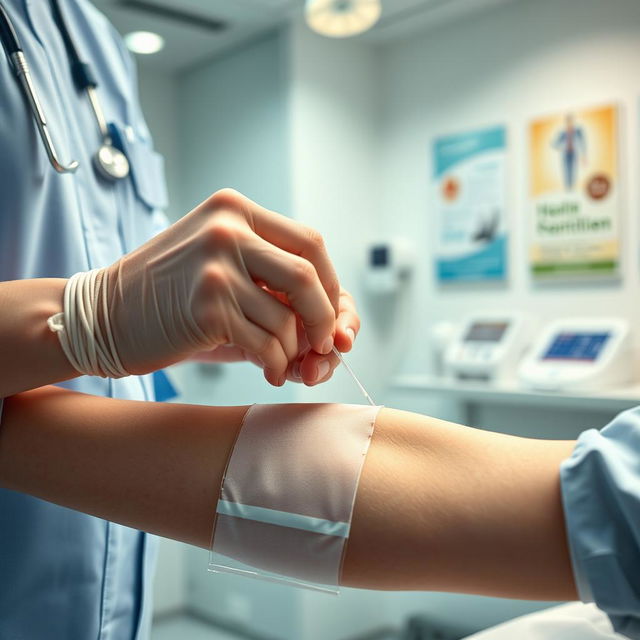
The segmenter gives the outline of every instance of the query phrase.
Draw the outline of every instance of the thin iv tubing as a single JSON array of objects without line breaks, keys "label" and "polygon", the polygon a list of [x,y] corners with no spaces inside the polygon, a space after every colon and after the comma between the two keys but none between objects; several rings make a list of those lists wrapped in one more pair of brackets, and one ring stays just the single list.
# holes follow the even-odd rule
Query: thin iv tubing
[{"label": "thin iv tubing", "polygon": [[333,345],[333,351],[352,378],[368,402],[372,406],[377,406],[373,400],[357,377],[340,352]]}]

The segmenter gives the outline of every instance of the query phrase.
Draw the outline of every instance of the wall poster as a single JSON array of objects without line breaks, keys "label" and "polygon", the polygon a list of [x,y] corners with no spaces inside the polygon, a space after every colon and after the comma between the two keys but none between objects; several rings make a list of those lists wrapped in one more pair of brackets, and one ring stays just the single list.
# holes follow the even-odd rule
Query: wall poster
[{"label": "wall poster", "polygon": [[481,281],[498,281],[506,279],[507,267],[507,238],[505,214],[506,184],[505,180],[506,129],[500,126],[435,139],[433,147],[434,177],[435,181],[434,207],[436,227],[436,272],[439,283]]},{"label": "wall poster", "polygon": [[530,267],[533,277],[541,281],[579,277],[618,276],[620,259],[620,190],[618,182],[618,158],[617,139],[618,115],[616,106],[608,105],[597,108],[570,111],[535,120],[529,127],[529,187]]}]

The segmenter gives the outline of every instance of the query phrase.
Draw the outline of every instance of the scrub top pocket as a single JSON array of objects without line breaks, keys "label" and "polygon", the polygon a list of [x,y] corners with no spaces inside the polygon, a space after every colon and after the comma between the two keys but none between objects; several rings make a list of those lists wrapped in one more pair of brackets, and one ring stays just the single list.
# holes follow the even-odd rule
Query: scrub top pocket
[{"label": "scrub top pocket", "polygon": [[116,144],[125,154],[129,160],[131,171],[130,178],[137,196],[150,210],[157,209],[165,209],[168,205],[168,197],[166,186],[163,156],[153,149],[147,141],[136,138],[131,127],[124,127],[111,123],[110,128],[111,134]]},{"label": "scrub top pocket", "polygon": [[168,205],[164,163],[164,157],[152,148],[150,141],[136,137],[131,128],[111,123],[110,130],[114,144],[124,152],[130,164],[130,176],[117,188],[124,247],[127,253],[133,250],[167,227],[168,221],[164,213]]}]

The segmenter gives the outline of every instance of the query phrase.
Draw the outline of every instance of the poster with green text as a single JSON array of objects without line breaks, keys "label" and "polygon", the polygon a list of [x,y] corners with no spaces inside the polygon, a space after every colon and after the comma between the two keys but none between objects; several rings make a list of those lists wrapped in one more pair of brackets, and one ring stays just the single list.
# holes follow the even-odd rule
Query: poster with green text
[{"label": "poster with green text", "polygon": [[620,188],[618,182],[618,116],[616,107],[609,105],[597,108],[569,111],[552,116],[538,119],[531,123],[529,132],[530,264],[532,274],[537,281],[573,278],[597,278],[617,276],[619,272],[620,254]]}]

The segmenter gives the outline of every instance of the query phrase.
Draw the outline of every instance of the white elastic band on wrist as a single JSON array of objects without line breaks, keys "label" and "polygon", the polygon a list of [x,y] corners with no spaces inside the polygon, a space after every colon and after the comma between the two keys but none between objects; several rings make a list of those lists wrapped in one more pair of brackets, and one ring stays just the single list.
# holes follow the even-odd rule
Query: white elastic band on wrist
[{"label": "white elastic band on wrist", "polygon": [[209,561],[209,570],[236,573],[336,593],[339,587],[345,546],[348,538],[359,479],[380,407],[332,404],[284,404],[280,405],[255,405],[247,412],[227,467],[218,503]]},{"label": "white elastic band on wrist", "polygon": [[[51,331],[57,334],[64,353],[73,367],[82,374],[103,377],[120,378],[130,375],[123,366],[116,349],[109,318],[107,297],[108,273],[106,269],[95,269],[87,272],[76,273],[67,282],[64,292],[63,311],[48,318],[47,323]],[[99,289],[102,292],[98,300]],[[102,326],[98,320],[102,318]]]}]

